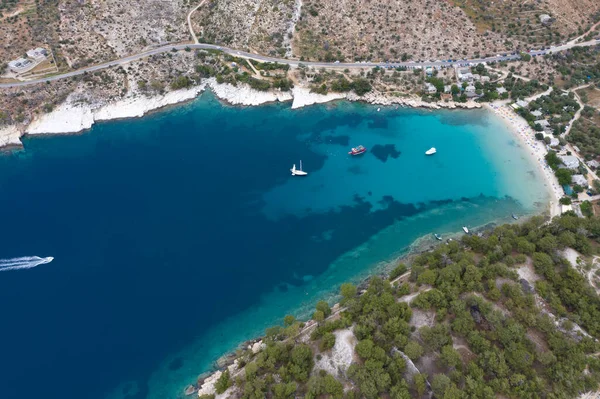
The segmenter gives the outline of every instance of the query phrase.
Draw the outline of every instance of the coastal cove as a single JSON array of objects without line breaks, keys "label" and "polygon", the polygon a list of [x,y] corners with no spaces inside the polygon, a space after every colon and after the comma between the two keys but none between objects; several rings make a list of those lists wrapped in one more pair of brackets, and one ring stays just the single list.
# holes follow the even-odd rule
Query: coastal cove
[{"label": "coastal cove", "polygon": [[[3,316],[7,326],[20,326],[0,332],[0,351],[6,355],[0,370],[8,383],[0,387],[1,398],[28,398],[40,395],[24,388],[31,379],[44,386],[45,398],[175,398],[201,373],[210,369],[217,358],[281,320],[287,312],[305,318],[316,300],[332,296],[342,282],[361,279],[403,255],[414,241],[435,231],[447,237],[466,225],[471,227],[510,220],[510,214],[529,215],[545,212],[550,197],[542,176],[519,141],[500,118],[488,110],[416,110],[342,101],[293,110],[288,103],[249,108],[222,105],[210,91],[189,103],[140,118],[91,124],[91,131],[75,136],[25,137],[23,149],[0,156],[0,204],[11,211],[6,216],[1,259],[30,255],[53,256],[54,262],[28,270],[0,273],[0,299],[10,305]],[[96,120],[138,116],[118,107],[95,115]],[[309,175],[304,179],[290,178],[289,168],[301,159]],[[348,157],[347,149],[360,143],[370,150],[361,157]],[[423,152],[434,145],[439,153],[427,158]],[[44,133],[43,119],[29,133]],[[227,94],[211,87],[221,99]],[[31,293],[23,300],[23,289]]]}]

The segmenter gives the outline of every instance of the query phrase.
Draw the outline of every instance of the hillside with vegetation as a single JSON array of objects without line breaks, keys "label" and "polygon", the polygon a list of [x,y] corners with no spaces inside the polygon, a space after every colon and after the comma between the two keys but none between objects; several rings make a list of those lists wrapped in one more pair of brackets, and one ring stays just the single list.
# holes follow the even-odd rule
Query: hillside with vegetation
[{"label": "hillside with vegetation", "polygon": [[318,303],[312,320],[307,323],[296,321],[293,316],[286,316],[283,325],[268,329],[259,350],[238,350],[234,364],[199,390],[200,398],[295,398],[419,398],[432,396],[438,398],[572,398],[597,389],[600,381],[600,343],[600,301],[595,288],[597,270],[596,257],[600,227],[600,218],[578,218],[570,212],[547,223],[540,217],[535,217],[522,224],[500,226],[484,234],[466,235],[459,241],[451,241],[414,258],[409,269],[401,263],[388,278],[374,277],[362,289],[350,284],[341,285],[341,302],[332,310],[326,302]]}]

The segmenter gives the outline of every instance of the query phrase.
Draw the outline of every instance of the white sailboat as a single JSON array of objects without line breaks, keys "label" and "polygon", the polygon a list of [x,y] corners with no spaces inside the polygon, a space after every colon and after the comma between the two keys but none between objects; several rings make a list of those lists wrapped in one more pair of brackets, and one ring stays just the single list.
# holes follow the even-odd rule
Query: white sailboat
[{"label": "white sailboat", "polygon": [[303,171],[302,168],[302,162],[300,159],[300,165],[299,169],[296,169],[296,165],[294,163],[292,169],[290,169],[292,176],[306,176],[307,174],[307,172]]},{"label": "white sailboat", "polygon": [[437,151],[435,147],[433,147],[431,148],[424,153],[427,155],[432,155],[436,153]]}]

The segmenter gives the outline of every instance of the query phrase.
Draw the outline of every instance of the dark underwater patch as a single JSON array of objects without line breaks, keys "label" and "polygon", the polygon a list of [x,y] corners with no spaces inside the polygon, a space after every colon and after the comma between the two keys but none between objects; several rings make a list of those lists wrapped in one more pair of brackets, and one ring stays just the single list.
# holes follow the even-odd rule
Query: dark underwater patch
[{"label": "dark underwater patch", "polygon": [[371,152],[376,158],[385,163],[389,157],[396,159],[401,155],[401,152],[396,150],[395,145],[391,144],[381,145],[378,144],[372,147]]}]

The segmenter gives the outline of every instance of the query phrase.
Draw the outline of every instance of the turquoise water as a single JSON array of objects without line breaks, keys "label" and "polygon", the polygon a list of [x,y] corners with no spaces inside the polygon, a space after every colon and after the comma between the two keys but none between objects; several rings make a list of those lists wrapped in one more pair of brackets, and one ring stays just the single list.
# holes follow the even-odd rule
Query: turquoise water
[{"label": "turquoise water", "polygon": [[[83,135],[26,139],[24,150],[0,157],[0,205],[5,211],[0,259],[34,255],[55,257],[54,261],[31,269],[0,272],[0,300],[11,305],[3,309],[3,325],[14,327],[0,330],[1,398],[36,398],[40,391],[27,389],[32,379],[43,388],[45,398],[175,398],[219,357],[245,340],[257,336],[288,313],[306,317],[317,299],[331,296],[343,281],[359,280],[371,272],[386,268],[418,238],[435,232],[448,236],[462,227],[510,220],[511,212],[522,215],[542,212],[548,199],[540,177],[501,120],[486,111],[422,111],[375,107],[343,102],[292,111],[287,104],[250,108],[222,107],[209,93],[196,101],[140,119],[102,123]],[[302,159],[308,177],[290,177],[289,168]],[[361,143],[371,151],[359,157],[349,157],[346,151]],[[429,158],[423,153],[434,145],[439,153]]]}]

